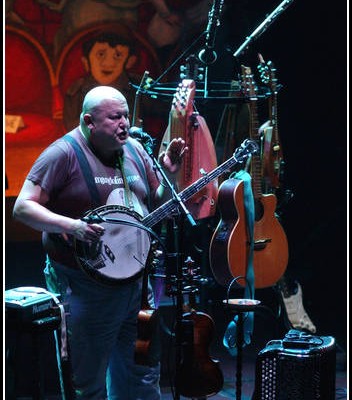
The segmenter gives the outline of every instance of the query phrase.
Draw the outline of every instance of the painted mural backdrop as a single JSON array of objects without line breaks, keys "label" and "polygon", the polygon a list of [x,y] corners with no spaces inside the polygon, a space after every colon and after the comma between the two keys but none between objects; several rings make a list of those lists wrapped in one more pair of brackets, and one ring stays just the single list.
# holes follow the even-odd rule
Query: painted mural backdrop
[{"label": "painted mural backdrop", "polygon": [[[147,69],[151,76],[157,77],[182,46],[182,38],[189,37],[202,28],[207,21],[210,3],[203,0],[191,2],[191,7],[187,1],[144,0],[111,0],[102,2],[95,0],[6,0],[6,72],[5,76],[6,90],[5,102],[9,125],[11,115],[21,114],[25,129],[32,129],[24,135],[11,135],[7,142],[21,142],[46,137],[50,140],[65,129],[73,126],[82,95],[86,89],[95,84],[103,84],[127,87],[126,82],[128,78],[136,83]],[[41,117],[45,117],[54,122],[44,126]],[[70,116],[65,115],[65,109],[70,111]]]},{"label": "painted mural backdrop", "polygon": [[[5,0],[5,101],[6,127],[5,141],[6,149],[6,178],[9,183],[10,195],[17,195],[15,186],[20,187],[32,163],[44,147],[78,123],[80,105],[85,94],[91,87],[101,84],[114,86],[123,91],[129,102],[131,114],[135,105],[134,100],[135,89],[139,84],[146,70],[153,79],[157,78],[178,55],[187,41],[204,29],[207,22],[211,2],[207,0],[188,1],[160,0],[108,0],[103,2],[99,0]],[[167,124],[167,117],[170,104],[163,101],[157,105],[150,99],[142,98],[138,116],[147,130],[155,134],[162,134]],[[173,71],[163,77],[163,81],[179,79]],[[25,146],[26,152],[21,151]]]}]

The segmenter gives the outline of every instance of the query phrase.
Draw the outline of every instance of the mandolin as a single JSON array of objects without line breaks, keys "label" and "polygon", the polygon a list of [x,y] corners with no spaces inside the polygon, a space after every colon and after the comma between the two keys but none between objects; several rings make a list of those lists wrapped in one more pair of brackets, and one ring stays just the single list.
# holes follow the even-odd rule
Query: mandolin
[{"label": "mandolin", "polygon": [[[176,90],[169,115],[169,123],[162,139],[159,153],[164,150],[170,141],[174,138],[181,137],[184,139],[189,150],[184,156],[182,165],[176,179],[178,189],[182,190],[197,180],[203,175],[212,170],[217,166],[217,161],[215,149],[211,134],[205,120],[194,108],[194,100],[196,89],[196,80],[188,78],[183,78]],[[218,189],[217,180],[214,180],[203,188],[199,193],[186,203],[186,205],[195,220],[209,217],[214,215],[216,210],[216,201]],[[189,64],[185,69],[182,76],[186,76],[190,74],[199,76],[196,65],[192,62],[193,58],[188,58]]]},{"label": "mandolin", "polygon": [[189,298],[189,304],[185,305],[181,323],[181,358],[180,363],[176,371],[175,383],[177,391],[183,396],[193,398],[202,398],[214,395],[222,389],[224,381],[223,375],[219,361],[211,357],[209,353],[209,347],[212,339],[215,334],[215,325],[213,320],[207,313],[196,311],[196,294],[198,289],[194,282],[197,278],[195,268],[191,265],[195,262],[189,258],[185,262],[186,265],[188,284],[184,289],[188,292]]}]

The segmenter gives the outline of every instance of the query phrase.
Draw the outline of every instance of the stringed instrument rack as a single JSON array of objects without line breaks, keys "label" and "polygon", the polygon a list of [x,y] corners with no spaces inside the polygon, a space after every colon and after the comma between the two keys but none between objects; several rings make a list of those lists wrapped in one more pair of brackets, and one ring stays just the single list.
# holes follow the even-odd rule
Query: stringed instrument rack
[{"label": "stringed instrument rack", "polygon": [[[204,66],[204,79],[202,84],[197,83],[198,88],[195,95],[195,100],[206,101],[213,100],[227,104],[232,102],[243,101],[244,97],[240,87],[233,90],[231,87],[231,82],[208,82],[208,75],[209,66],[217,61],[217,55],[215,51],[216,37],[217,31],[221,23],[221,17],[224,7],[224,0],[213,0],[212,6],[208,13],[208,23],[206,28],[168,67],[160,76],[155,79],[149,79],[147,88],[141,88],[140,86],[132,85],[139,93],[147,95],[153,98],[166,99],[168,100],[173,97],[175,86],[176,88],[179,82],[174,82],[162,83],[163,78],[182,60],[188,56],[197,58]],[[244,41],[237,50],[233,52],[233,57],[236,59],[245,51],[249,48],[251,43],[263,34],[272,23],[286,10],[293,0],[283,0],[270,14],[266,15],[263,21]],[[267,93],[266,88],[257,87],[257,98],[267,97]],[[195,47],[200,44],[200,48]]]},{"label": "stringed instrument rack", "polygon": [[[233,85],[233,81],[215,81],[208,84],[209,88],[206,90],[204,82],[197,82],[194,99],[200,102],[217,101],[215,102],[225,104],[245,101],[250,99],[243,94],[240,82],[238,82],[238,85]],[[179,84],[179,81],[160,83],[154,83],[151,81],[149,88],[142,88],[138,85],[132,84],[132,87],[139,91],[141,95],[146,95],[152,98],[168,101],[173,98],[175,91]],[[257,88],[257,97],[260,99],[266,99],[269,95],[267,88],[268,87],[262,86]]]}]

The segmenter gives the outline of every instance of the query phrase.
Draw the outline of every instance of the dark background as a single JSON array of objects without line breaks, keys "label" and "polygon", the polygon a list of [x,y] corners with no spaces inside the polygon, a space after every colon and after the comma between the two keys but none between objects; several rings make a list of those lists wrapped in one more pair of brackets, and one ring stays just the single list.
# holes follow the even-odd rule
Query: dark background
[{"label": "dark background", "polygon": [[[210,77],[224,81],[236,78],[239,64],[250,65],[254,71],[258,63],[257,52],[261,52],[266,60],[271,60],[277,69],[277,77],[283,86],[278,96],[279,118],[279,132],[286,162],[284,183],[294,194],[284,211],[282,222],[289,241],[290,258],[287,272],[302,284],[305,308],[316,326],[320,335],[333,335],[343,349],[347,347],[347,166],[347,23],[346,3],[294,1],[238,59],[234,60],[232,54],[279,3],[275,1],[232,1],[226,2],[228,8],[222,19],[216,38],[217,61],[210,66]],[[20,286],[44,286],[42,272],[44,259],[38,234],[19,225],[14,225],[18,232],[16,240],[7,241],[5,232],[5,289]],[[206,105],[205,114],[209,127],[216,127],[221,115],[222,105]],[[10,214],[14,199],[6,198],[5,211],[6,224],[5,229],[9,228]]]}]

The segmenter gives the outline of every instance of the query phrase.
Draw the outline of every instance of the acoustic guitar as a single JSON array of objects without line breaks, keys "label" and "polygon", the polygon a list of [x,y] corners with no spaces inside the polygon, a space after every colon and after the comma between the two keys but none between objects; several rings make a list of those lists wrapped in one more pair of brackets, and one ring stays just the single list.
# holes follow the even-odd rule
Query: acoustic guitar
[{"label": "acoustic guitar", "polygon": [[[288,244],[286,235],[275,214],[277,200],[275,194],[262,194],[262,188],[263,182],[262,153],[252,154],[250,168],[252,180],[252,187],[255,204],[254,243],[254,257],[253,262],[255,273],[255,288],[262,288],[272,286],[281,278],[287,268],[288,260]],[[242,66],[242,81],[245,92],[249,99],[251,119],[251,123],[250,136],[252,140],[260,141],[261,139],[259,131],[256,87],[250,67]],[[236,259],[236,245],[231,250],[230,265],[232,258]],[[234,277],[244,273],[244,271],[237,271],[234,263]]]},{"label": "acoustic guitar", "polygon": [[[233,278],[246,275],[248,263],[250,246],[245,216],[244,199],[244,185],[242,181],[232,178],[225,181],[220,185],[218,197],[218,206],[221,217],[210,243],[210,264],[215,278],[219,284],[227,286]],[[263,288],[275,285],[285,272],[288,261],[288,245],[286,235],[275,214],[276,204],[276,196],[272,194],[262,194],[262,165],[261,152],[252,155],[250,164],[252,181],[252,186],[255,203],[254,244],[253,264],[255,279],[255,288]],[[253,141],[261,142],[257,118],[257,102],[256,89],[250,68],[242,66],[243,90],[249,102],[250,116],[250,135]],[[239,285],[245,284],[245,280],[238,280]]]},{"label": "acoustic guitar", "polygon": [[[221,218],[211,238],[209,249],[209,254],[210,266],[215,280],[221,285],[228,286],[235,276],[236,271],[246,271],[248,259],[248,250],[249,250],[245,210],[244,203],[244,184],[242,180],[231,178],[227,178],[220,186],[218,196],[218,207]],[[235,262],[235,267],[232,263]]]}]

